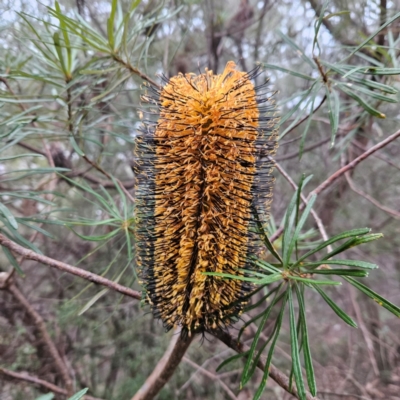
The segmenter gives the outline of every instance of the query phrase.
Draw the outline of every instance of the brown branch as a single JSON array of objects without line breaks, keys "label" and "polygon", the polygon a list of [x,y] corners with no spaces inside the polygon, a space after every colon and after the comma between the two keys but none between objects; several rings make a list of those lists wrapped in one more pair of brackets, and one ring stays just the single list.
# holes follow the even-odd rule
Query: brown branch
[{"label": "brown branch", "polygon": [[15,143],[19,146],[27,149],[35,153],[43,155],[45,157],[47,157],[47,153],[46,152],[36,148],[36,147],[30,145],[24,142],[17,142],[19,143]]},{"label": "brown branch", "polygon": [[327,179],[323,182],[309,194],[308,199],[313,194],[319,194],[330,186],[339,178],[346,172],[354,168],[361,162],[367,158],[378,150],[384,147],[396,139],[400,136],[400,129],[398,131],[391,135],[386,139],[372,147],[367,151],[337,171],[333,174]]},{"label": "brown branch", "polygon": [[153,371],[139,390],[132,398],[131,400],[149,400],[153,399],[169,380],[180,363],[186,351],[190,345],[195,335],[187,338],[182,338],[180,330],[175,330],[171,341],[166,351]]},{"label": "brown branch", "polygon": [[[269,376],[280,386],[286,391],[291,394],[297,398],[299,397],[297,390],[294,386],[290,387],[289,379],[286,375],[273,365],[271,364],[269,371]],[[233,339],[233,338],[230,334],[226,332],[221,331],[219,332],[214,332],[213,335],[239,354],[248,351],[249,347]],[[265,370],[265,366],[260,359],[257,364],[257,367],[263,371]],[[313,397],[309,392],[306,392],[306,400],[316,400],[317,398]]]},{"label": "brown branch", "polygon": [[[387,17],[387,0],[380,0],[380,24],[381,26],[385,24]],[[381,31],[378,36],[377,39],[377,43],[379,46],[383,46],[385,43],[385,41],[386,29],[382,31]]]},{"label": "brown branch", "polygon": [[[68,394],[66,390],[49,382],[34,376],[30,375],[25,372],[17,372],[8,370],[4,368],[0,367],[0,373],[10,378],[19,380],[31,383],[35,385],[40,386],[51,391],[52,392],[60,394],[67,396]],[[102,400],[85,394],[84,399],[89,400]]]},{"label": "brown branch", "polygon": [[43,340],[53,361],[54,365],[65,385],[67,393],[70,397],[73,393],[73,384],[67,368],[47,330],[46,324],[40,314],[37,313],[23,294],[14,283],[10,283],[3,288],[11,293],[27,313],[33,321]]},{"label": "brown branch", "polygon": [[51,258],[43,255],[38,254],[17,244],[0,233],[0,245],[6,247],[10,250],[26,258],[49,266],[70,274],[74,275],[92,282],[106,287],[122,294],[136,299],[141,300],[141,293],[124,286],[98,275],[82,269]]}]

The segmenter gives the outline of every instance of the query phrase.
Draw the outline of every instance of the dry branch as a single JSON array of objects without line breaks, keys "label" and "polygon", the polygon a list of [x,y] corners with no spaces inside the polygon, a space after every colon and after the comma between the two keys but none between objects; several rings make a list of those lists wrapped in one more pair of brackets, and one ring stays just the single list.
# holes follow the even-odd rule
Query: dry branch
[{"label": "dry branch", "polygon": [[141,293],[107,279],[103,277],[85,270],[70,265],[43,255],[38,254],[31,250],[27,249],[12,241],[0,233],[0,245],[6,247],[10,250],[28,259],[39,262],[62,271],[79,277],[103,286],[125,295],[136,299],[141,300]]}]

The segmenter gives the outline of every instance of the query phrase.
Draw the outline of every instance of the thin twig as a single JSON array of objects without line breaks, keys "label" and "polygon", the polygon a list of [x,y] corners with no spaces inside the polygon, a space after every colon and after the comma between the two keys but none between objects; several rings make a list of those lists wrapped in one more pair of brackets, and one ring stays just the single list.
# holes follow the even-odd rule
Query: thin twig
[{"label": "thin twig", "polygon": [[[67,396],[68,394],[66,390],[49,382],[39,378],[31,375],[25,372],[17,372],[8,370],[4,368],[0,367],[0,373],[10,378],[19,380],[31,383],[35,385],[40,386],[55,393],[61,394]],[[98,398],[87,395],[85,395],[83,399],[86,400],[103,400]]]},{"label": "thin twig", "polygon": [[400,129],[398,131],[391,135],[389,137],[372,147],[367,151],[337,171],[333,174],[327,179],[323,182],[309,194],[308,199],[311,195],[320,193],[326,189],[330,186],[347,171],[348,171],[354,168],[361,162],[367,158],[378,150],[384,147],[396,139],[400,136]]},{"label": "thin twig", "polygon": [[47,330],[46,324],[40,314],[39,315],[23,294],[14,283],[11,283],[4,288],[11,293],[14,297],[24,309],[33,321],[47,347],[56,369],[61,377],[65,385],[67,393],[70,397],[73,393],[73,384],[67,368]]},{"label": "thin twig", "polygon": [[[332,140],[330,139],[332,138],[328,137],[314,144],[304,148],[302,153],[304,154],[305,153],[319,147],[328,142]],[[281,161],[290,159],[295,158],[299,156],[300,152],[298,149],[297,151],[284,155],[275,157],[276,162],[277,161]]]},{"label": "thin twig", "polygon": [[[373,157],[375,157],[385,162],[391,166],[399,170],[400,170],[400,166],[399,166],[394,163],[389,159],[379,154],[374,154]],[[367,149],[357,141],[353,140],[352,142],[351,140],[351,145],[352,145],[360,149],[365,152]]]},{"label": "thin twig", "polygon": [[358,325],[359,325],[364,339],[366,344],[367,350],[372,367],[374,372],[376,376],[379,376],[379,370],[377,361],[374,354],[374,348],[373,343],[370,337],[370,334],[362,319],[361,310],[359,305],[356,300],[355,295],[355,289],[350,285],[347,286],[349,292],[352,305],[356,315]]},{"label": "thin twig", "polygon": [[143,73],[137,68],[132,65],[128,62],[124,61],[122,58],[115,54],[116,55],[113,55],[114,60],[121,64],[132,73],[132,74],[137,75],[149,83],[153,86],[159,89],[163,88],[162,87],[162,86]]},{"label": "thin twig", "polygon": [[153,399],[169,380],[180,363],[185,353],[193,340],[194,336],[183,338],[181,334],[180,330],[175,330],[171,341],[166,351],[151,374],[148,377],[145,382],[135,395],[133,396],[131,400],[149,400]]},{"label": "thin twig", "polygon": [[375,199],[369,195],[358,188],[357,187],[351,177],[349,171],[345,172],[345,176],[351,190],[363,197],[374,205],[378,208],[394,217],[394,218],[399,219],[400,219],[400,212],[398,212],[383,205]]},{"label": "thin twig", "polygon": [[19,143],[15,143],[19,146],[29,150],[35,153],[43,155],[44,157],[48,157],[47,156],[46,152],[36,148],[36,147],[30,145],[24,142],[17,142]]},{"label": "thin twig", "polygon": [[183,361],[195,368],[196,368],[196,370],[200,372],[209,378],[213,380],[218,382],[226,393],[229,398],[233,400],[237,400],[238,399],[235,394],[231,391],[227,385],[223,382],[219,376],[212,373],[203,368],[188,358],[187,357],[183,357]]},{"label": "thin twig", "polygon": [[34,251],[27,249],[12,241],[0,233],[0,245],[4,246],[16,253],[28,259],[39,262],[67,273],[74,275],[92,282],[106,287],[125,295],[136,299],[141,300],[141,293],[124,286],[98,275],[82,269],[34,252]]},{"label": "thin twig", "polygon": [[[211,361],[217,358],[219,358],[231,352],[231,349],[228,348],[223,351],[219,353],[214,355],[203,362],[200,367],[205,368]],[[192,380],[196,375],[197,371],[194,371],[191,375],[186,381],[177,391],[177,395],[184,392],[190,384]]]}]

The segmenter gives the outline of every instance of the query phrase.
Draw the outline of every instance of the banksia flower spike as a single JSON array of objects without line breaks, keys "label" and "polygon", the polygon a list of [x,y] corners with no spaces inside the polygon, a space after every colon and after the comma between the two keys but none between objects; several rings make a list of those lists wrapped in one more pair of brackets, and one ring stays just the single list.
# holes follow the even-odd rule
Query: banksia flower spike
[{"label": "banksia flower spike", "polygon": [[158,122],[145,121],[137,145],[138,166],[138,227],[137,234],[140,274],[145,291],[146,300],[150,305],[155,316],[161,318],[166,329],[181,325],[183,333],[201,332],[223,328],[235,321],[245,305],[245,296],[252,288],[244,281],[207,275],[203,272],[227,273],[243,277],[243,269],[249,268],[247,256],[258,248],[257,237],[252,228],[254,223],[253,210],[266,217],[272,194],[273,179],[271,175],[273,164],[269,156],[276,150],[276,121],[274,106],[267,94],[266,82],[257,88],[251,81],[262,72],[259,67],[249,73],[237,71],[234,62],[228,62],[222,74],[216,75],[207,69],[204,74],[181,74],[166,80],[162,90],[151,87],[142,100],[157,106]]}]

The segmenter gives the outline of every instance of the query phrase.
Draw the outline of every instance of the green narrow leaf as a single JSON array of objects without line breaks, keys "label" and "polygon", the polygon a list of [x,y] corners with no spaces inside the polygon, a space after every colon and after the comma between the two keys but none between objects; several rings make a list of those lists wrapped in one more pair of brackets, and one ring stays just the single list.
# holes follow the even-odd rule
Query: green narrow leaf
[{"label": "green narrow leaf", "polygon": [[363,261],[355,260],[320,260],[322,261],[314,262],[308,262],[301,266],[305,267],[310,266],[314,266],[316,267],[324,264],[331,265],[342,265],[361,268],[366,269],[375,269],[379,267],[375,264]]},{"label": "green narrow leaf", "polygon": [[34,400],[53,400],[54,398],[54,393],[48,393],[46,394],[38,397]]},{"label": "green narrow leaf", "polygon": [[273,339],[268,353],[264,371],[263,377],[255,395],[253,400],[259,400],[263,392],[269,375],[269,371],[272,361],[272,359],[277,340],[279,336],[284,314],[285,309],[288,297],[288,293],[290,290],[290,288],[287,288],[285,295],[278,318],[274,327],[273,335]]},{"label": "green narrow leaf", "polygon": [[86,388],[78,392],[68,399],[69,400],[79,400],[85,395],[88,390],[88,388]]},{"label": "green narrow leaf", "polygon": [[318,291],[318,292],[325,301],[340,318],[345,322],[352,327],[357,328],[357,325],[354,320],[337,305],[323,290],[316,285],[312,285],[313,288]]},{"label": "green narrow leaf", "polygon": [[73,228],[69,227],[74,233],[76,235],[82,239],[89,241],[95,241],[93,242],[106,240],[115,236],[120,230],[121,229],[116,229],[104,235],[90,236],[82,235],[75,231]]},{"label": "green narrow leaf", "polygon": [[251,282],[262,285],[269,283],[272,283],[280,280],[284,278],[283,277],[281,273],[280,273],[269,275],[262,279],[248,277],[244,276],[240,276],[232,274],[225,273],[207,272],[202,272],[203,275],[212,276],[219,276],[225,278]]},{"label": "green narrow leaf", "polygon": [[288,294],[289,310],[290,334],[291,350],[292,362],[295,380],[298,393],[300,400],[306,400],[306,393],[302,373],[301,367],[299,350],[297,336],[296,323],[294,309],[292,291],[292,287],[288,288],[289,296]]},{"label": "green narrow leaf", "polygon": [[49,232],[42,228],[36,225],[30,224],[26,222],[26,221],[19,218],[18,219],[19,223],[20,223],[46,236],[52,239],[55,239],[55,236]]},{"label": "green narrow leaf", "polygon": [[2,249],[10,263],[17,272],[21,277],[25,277],[25,274],[20,267],[18,262],[13,255],[9,249],[3,246]]},{"label": "green narrow leaf", "polygon": [[[282,238],[282,243],[283,263],[283,267],[287,267],[289,261],[290,255],[288,252],[288,248],[290,243],[291,231],[293,226],[295,214],[294,212],[297,198],[297,191],[293,196],[290,202],[286,212],[284,227],[284,232]],[[302,184],[302,182],[299,183]],[[300,189],[300,184],[299,187]]]},{"label": "green narrow leaf", "polygon": [[111,7],[111,11],[110,16],[107,20],[107,28],[108,40],[110,47],[111,50],[114,50],[114,43],[115,45],[114,38],[114,29],[115,15],[117,7],[117,0],[112,0]]},{"label": "green narrow leaf", "polygon": [[[285,294],[285,292],[279,295],[276,299],[271,302],[266,309],[263,309],[260,313],[253,317],[244,324],[241,328],[239,332],[238,339],[239,340],[247,327],[258,320],[272,307],[282,299]],[[268,296],[281,289],[282,285],[282,283],[281,283],[268,294]],[[267,297],[264,296],[265,298],[261,300],[264,300],[264,302]],[[259,301],[258,303],[262,304]]]},{"label": "green narrow leaf", "polygon": [[278,28],[277,32],[280,37],[296,52],[296,54],[300,55],[302,59],[306,62],[314,69],[316,66],[312,59],[307,56],[306,55],[302,49],[291,39],[281,31]]},{"label": "green narrow leaf", "polygon": [[366,88],[365,87],[350,83],[347,83],[346,86],[351,90],[353,89],[358,91],[371,97],[377,100],[386,102],[391,103],[396,103],[399,101],[395,98],[391,97],[384,95],[376,91],[373,91]]},{"label": "green narrow leaf", "polygon": [[[294,98],[299,98],[297,97],[301,96],[300,99],[294,107],[290,107],[290,108],[286,114],[282,116],[279,122],[279,126],[281,126],[299,109],[300,105],[304,102],[311,92],[313,88],[315,83],[309,88],[309,89],[305,91],[295,95]],[[291,128],[291,127],[295,125],[300,118],[302,114],[300,114],[292,123],[289,127],[284,130],[284,132],[280,134],[279,139],[282,139],[285,135]]]},{"label": "green narrow leaf", "polygon": [[[248,312],[252,310],[253,309],[257,308],[267,300],[267,298],[271,296],[279,287],[280,286],[278,286],[273,289],[269,291],[259,300],[255,303],[247,306],[245,308],[245,312]],[[252,292],[248,295],[243,298],[246,299],[247,299],[251,297],[259,291],[265,289],[265,286],[261,286],[256,290]],[[242,327],[239,333],[239,337],[241,332],[243,327]],[[244,324],[245,325],[247,322]]]},{"label": "green narrow leaf", "polygon": [[272,273],[281,273],[281,270],[277,268],[265,261],[257,258],[258,257],[252,256],[250,256],[250,260],[259,267],[260,267]]},{"label": "green narrow leaf", "polygon": [[18,159],[26,157],[45,157],[41,154],[30,153],[26,153],[24,154],[19,154],[12,156],[2,157],[1,156],[0,161],[4,162],[5,161],[13,160],[14,159]]},{"label": "green narrow leaf", "polygon": [[363,228],[359,229],[355,229],[343,232],[330,238],[319,245],[315,248],[311,250],[306,253],[296,261],[296,262],[292,267],[298,266],[301,262],[310,256],[325,248],[331,244],[337,241],[351,237],[368,234],[371,230],[372,229],[366,228]]},{"label": "green narrow leaf", "polygon": [[[289,245],[288,254],[287,265],[289,264],[290,256],[294,248],[297,241],[298,241],[301,230],[303,227],[315,202],[316,198],[316,194],[313,194],[309,200],[307,205],[297,225],[294,233],[292,237],[291,241]],[[300,189],[299,192],[300,194]]]},{"label": "green narrow leaf", "polygon": [[334,145],[339,123],[340,100],[337,92],[333,89],[330,91],[328,87],[326,87],[326,92],[328,104],[328,109],[329,117],[331,128],[331,147],[335,146]]},{"label": "green narrow leaf", "polygon": [[64,58],[60,41],[59,34],[58,32],[55,32],[53,36],[54,45],[56,50],[61,67],[63,72],[65,76],[68,76],[67,68],[66,67]]},{"label": "green narrow leaf", "polygon": [[128,12],[132,13],[140,3],[142,1],[140,0],[135,0],[133,1],[132,2],[130,7],[130,11]]},{"label": "green narrow leaf", "polygon": [[129,78],[130,78],[130,75],[124,75],[124,76],[115,82],[110,87],[105,90],[99,95],[92,98],[91,98],[90,102],[93,103],[97,102],[98,101],[106,96],[110,93],[114,91],[115,87],[116,88]]},{"label": "green narrow leaf", "polygon": [[[111,178],[119,194],[119,196],[123,203],[124,218],[124,222],[128,221],[128,205],[125,193],[124,193],[119,184],[113,175],[111,175]],[[127,229],[129,227],[128,225]]]},{"label": "green narrow leaf", "polygon": [[273,300],[271,304],[264,313],[264,315],[260,323],[251,345],[244,369],[243,370],[240,385],[242,389],[246,383],[250,380],[251,376],[250,372],[254,363],[253,357],[262,331],[274,305],[276,304],[279,293],[279,289],[275,295]]},{"label": "green narrow leaf", "polygon": [[274,70],[278,70],[282,72],[284,72],[293,76],[294,76],[307,80],[315,81],[315,79],[310,76],[300,73],[296,71],[289,70],[285,68],[271,64],[261,63],[262,66],[266,69]]},{"label": "green narrow leaf", "polygon": [[397,94],[398,90],[395,88],[386,84],[381,83],[374,81],[366,79],[359,78],[353,76],[349,77],[348,78],[348,79],[359,84],[360,85],[365,86],[382,91],[382,92],[390,94]]},{"label": "green narrow leaf", "polygon": [[352,246],[353,247],[373,241],[382,238],[384,235],[381,233],[373,233],[375,234],[370,234],[359,237],[356,237],[354,242]]},{"label": "green narrow leaf", "polygon": [[13,229],[17,230],[18,228],[18,224],[15,218],[5,205],[0,202],[0,211],[7,220]]},{"label": "green narrow leaf", "polygon": [[262,240],[267,248],[274,257],[282,263],[282,259],[281,258],[270,241],[265,231],[261,221],[257,210],[255,206],[253,204],[252,209],[253,213],[256,221],[258,230]]},{"label": "green narrow leaf", "polygon": [[351,276],[364,277],[368,277],[369,275],[368,271],[363,270],[349,269],[316,269],[312,271],[313,274],[332,275],[337,275],[342,276],[340,275]]},{"label": "green narrow leaf", "polygon": [[355,247],[361,244],[367,243],[371,241],[376,240],[384,236],[380,233],[376,233],[378,234],[368,234],[363,236],[357,237],[355,237],[347,241],[333,250],[321,259],[326,260],[350,248]]},{"label": "green narrow leaf", "polygon": [[342,283],[337,281],[327,280],[328,281],[322,280],[318,280],[300,277],[301,276],[291,275],[286,275],[287,279],[289,279],[302,282],[305,283],[311,283],[317,285],[327,285],[338,286],[342,285]]},{"label": "green narrow leaf", "polygon": [[[291,201],[286,212],[284,228],[284,233],[282,239],[283,266],[283,267],[287,267],[290,260],[292,243],[291,234],[295,218],[298,212],[300,194],[303,189],[313,176],[311,175],[305,178],[303,174],[297,189],[293,196]],[[296,203],[297,205],[295,210]]]},{"label": "green narrow leaf", "polygon": [[85,154],[80,148],[75,139],[74,135],[70,135],[70,136],[69,140],[72,147],[79,156],[84,156]]},{"label": "green narrow leaf", "polygon": [[337,85],[341,90],[360,104],[369,114],[382,119],[386,118],[386,115],[382,113],[363,100],[363,99],[351,90],[345,85],[341,84]]},{"label": "green narrow leaf", "polygon": [[312,49],[312,54],[314,54],[315,45],[318,43],[318,37],[319,31],[323,21],[325,12],[326,11],[329,4],[329,0],[327,0],[322,7],[318,20],[315,23],[315,30]]},{"label": "green narrow leaf", "polygon": [[110,290],[108,289],[103,289],[89,300],[81,309],[78,313],[77,315],[80,316],[83,314],[90,308],[102,297]]},{"label": "green narrow leaf", "polygon": [[299,160],[302,158],[305,142],[306,137],[312,122],[314,110],[315,100],[318,93],[318,91],[315,91],[311,102],[311,107],[310,111],[304,131],[303,131],[300,143],[299,150]]},{"label": "green narrow leaf", "polygon": [[219,372],[223,367],[232,362],[243,357],[247,357],[249,350],[248,351],[234,355],[235,356],[230,357],[222,362],[216,369],[216,372]]},{"label": "green narrow leaf", "polygon": [[314,370],[312,360],[311,352],[309,344],[308,330],[307,326],[305,305],[304,296],[301,290],[295,285],[299,306],[299,311],[302,322],[301,326],[304,351],[303,350],[306,372],[309,389],[312,395],[316,396],[317,391]]},{"label": "green narrow leaf", "polygon": [[355,287],[362,292],[372,299],[381,306],[385,308],[396,316],[400,318],[400,308],[389,301],[375,292],[365,285],[350,277],[344,277],[345,281],[346,280]]},{"label": "green narrow leaf", "polygon": [[[68,32],[67,27],[63,18],[59,17],[60,26],[64,38],[64,42],[66,47],[67,52],[67,56],[68,68],[67,67],[68,77],[69,77],[72,71],[72,60],[71,45]],[[61,15],[62,15],[60,7],[58,2],[56,0],[55,5],[56,11]]]}]

